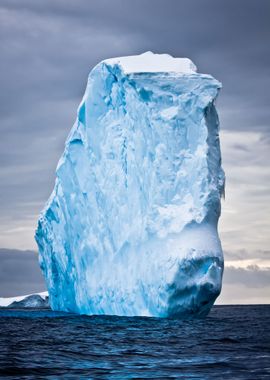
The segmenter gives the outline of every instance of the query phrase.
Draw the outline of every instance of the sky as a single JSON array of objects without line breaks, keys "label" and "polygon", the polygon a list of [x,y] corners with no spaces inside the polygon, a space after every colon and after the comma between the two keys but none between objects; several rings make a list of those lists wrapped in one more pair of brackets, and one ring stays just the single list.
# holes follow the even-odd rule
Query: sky
[{"label": "sky", "polygon": [[225,267],[223,289],[217,303],[270,303],[270,249],[269,245],[270,225],[270,156],[270,0],[93,0],[1,0],[0,8],[0,192],[0,296],[10,296],[44,290],[45,285],[38,266],[37,247],[33,238],[38,216],[53,188],[57,162],[63,150],[65,140],[75,120],[77,107],[84,92],[89,71],[101,60],[112,57],[138,54],[150,50],[156,53],[168,53],[176,57],[189,57],[197,66],[199,72],[209,73],[222,82],[223,86],[217,104],[221,127],[220,133],[223,163],[226,174],[226,197],[222,204],[222,216],[218,225],[225,258]]}]

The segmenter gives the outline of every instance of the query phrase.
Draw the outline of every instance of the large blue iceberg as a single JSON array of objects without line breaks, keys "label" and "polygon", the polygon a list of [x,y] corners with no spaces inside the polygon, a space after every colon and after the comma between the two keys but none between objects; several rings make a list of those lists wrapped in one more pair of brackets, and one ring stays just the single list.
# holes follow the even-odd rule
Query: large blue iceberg
[{"label": "large blue iceberg", "polygon": [[40,264],[46,280],[51,306],[55,310],[70,311],[82,314],[113,314],[127,316],[185,317],[207,315],[221,289],[223,266],[223,255],[217,231],[217,224],[220,214],[220,199],[224,190],[224,174],[222,169],[219,139],[219,122],[214,103],[221,84],[210,75],[196,73],[196,66],[187,58],[174,58],[165,54],[159,55],[148,52],[141,55],[105,60],[98,64],[90,73],[85,94],[79,107],[76,121],[67,140],[64,152],[58,164],[54,190],[39,218],[36,235],[40,256]]}]

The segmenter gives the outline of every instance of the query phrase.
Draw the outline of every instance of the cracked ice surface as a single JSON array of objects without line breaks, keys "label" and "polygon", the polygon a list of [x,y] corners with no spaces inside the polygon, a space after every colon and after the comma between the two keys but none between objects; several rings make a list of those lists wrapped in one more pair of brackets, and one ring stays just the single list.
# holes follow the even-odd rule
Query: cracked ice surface
[{"label": "cracked ice surface", "polygon": [[166,317],[173,316],[206,315],[221,290],[223,266],[223,255],[217,231],[217,224],[220,213],[220,198],[224,189],[224,174],[222,170],[218,132],[219,125],[214,103],[221,84],[211,76],[197,73],[195,66],[190,60],[155,54],[149,52],[139,56],[118,58],[103,61],[94,68],[89,75],[86,91],[78,110],[77,119],[66,142],[65,150],[57,166],[55,188],[39,218],[36,239],[39,247],[41,268],[45,276],[52,309],[89,314],[141,315]]}]

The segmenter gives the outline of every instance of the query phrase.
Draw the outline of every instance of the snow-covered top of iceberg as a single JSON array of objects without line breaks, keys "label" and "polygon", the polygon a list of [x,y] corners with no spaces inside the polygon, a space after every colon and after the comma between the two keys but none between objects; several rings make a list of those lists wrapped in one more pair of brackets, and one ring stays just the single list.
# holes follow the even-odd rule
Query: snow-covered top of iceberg
[{"label": "snow-covered top of iceberg", "polygon": [[197,71],[195,64],[188,58],[175,58],[168,54],[155,54],[150,51],[144,53],[139,55],[120,57],[112,58],[101,61],[104,63],[111,66],[118,65],[120,66],[125,74],[134,73],[145,72],[167,72],[180,73],[191,74]]}]

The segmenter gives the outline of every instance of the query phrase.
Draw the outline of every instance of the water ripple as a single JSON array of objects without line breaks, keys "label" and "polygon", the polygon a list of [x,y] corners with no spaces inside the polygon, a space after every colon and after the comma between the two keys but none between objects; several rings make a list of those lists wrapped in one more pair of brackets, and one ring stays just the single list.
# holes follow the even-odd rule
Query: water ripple
[{"label": "water ripple", "polygon": [[18,310],[0,309],[0,377],[8,379],[148,379],[190,378],[195,379],[270,379],[270,373],[270,306],[233,306],[215,307],[206,319],[185,321],[181,320],[137,317],[129,318],[113,316],[81,316],[70,314],[53,312],[49,310]]}]

